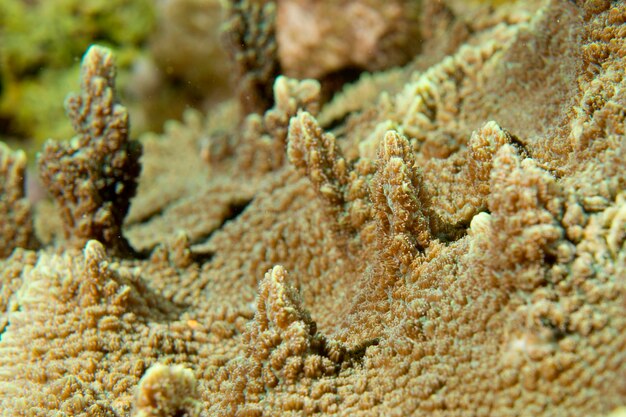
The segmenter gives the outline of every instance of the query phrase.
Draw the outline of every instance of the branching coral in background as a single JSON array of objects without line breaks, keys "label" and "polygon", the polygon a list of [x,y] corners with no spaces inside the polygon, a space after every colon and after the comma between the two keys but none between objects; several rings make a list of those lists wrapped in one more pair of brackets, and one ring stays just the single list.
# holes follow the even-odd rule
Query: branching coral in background
[{"label": "branching coral in background", "polygon": [[227,21],[224,26],[223,36],[228,49],[233,57],[237,73],[237,83],[240,103],[245,114],[252,113],[261,113],[270,108],[272,104],[272,86],[279,73],[279,67],[275,34],[276,3],[271,0],[229,0],[226,5]]},{"label": "branching coral in background", "polygon": [[274,85],[274,97],[275,103],[274,107],[266,112],[264,118],[266,127],[271,136],[285,145],[286,143],[288,127],[290,119],[296,114],[298,110],[305,110],[314,115],[318,114],[321,105],[320,100],[320,84],[315,80],[306,80],[300,81],[282,76],[278,76]]},{"label": "branching coral in background", "polygon": [[16,247],[29,248],[35,247],[35,241],[29,203],[24,194],[26,163],[26,157],[23,151],[12,152],[4,143],[0,142],[0,258],[8,256]]},{"label": "branching coral in background", "polygon": [[334,135],[324,132],[315,118],[309,112],[301,112],[291,120],[289,127],[288,152],[289,159],[292,164],[306,173],[316,191],[328,204],[329,209],[336,220],[340,228],[353,232],[363,225],[370,217],[370,208],[368,199],[368,188],[366,178],[372,167],[367,164],[355,167],[348,163],[344,157],[340,148],[336,142]]},{"label": "branching coral in background", "polygon": [[381,5],[377,0],[325,0],[312,2],[299,0],[229,0],[226,4],[228,20],[224,28],[225,42],[234,59],[237,71],[239,98],[245,114],[253,112],[260,114],[272,105],[271,86],[279,73],[296,78],[315,78],[323,81],[325,97],[359,72],[366,70],[372,71],[403,64],[410,60],[420,48],[419,35],[420,2],[412,0],[393,0]]},{"label": "branching coral in background", "polygon": [[320,110],[320,84],[314,80],[305,80],[301,81],[280,76],[276,80],[273,87],[274,105],[262,115],[250,114],[245,118],[240,140],[234,144],[232,152],[236,153],[238,160],[238,169],[255,169],[263,172],[277,169],[283,166],[285,158],[285,148],[287,144],[288,128],[290,119],[300,110],[305,110],[315,114]]},{"label": "branching coral in background", "polygon": [[121,227],[137,185],[136,180],[141,168],[139,162],[141,147],[139,143],[128,139],[128,115],[125,107],[115,102],[114,91],[115,68],[112,55],[108,49],[92,45],[83,58],[81,94],[71,96],[66,103],[68,114],[78,135],[69,144],[50,142],[46,145],[40,157],[39,164],[42,181],[60,206],[66,237],[73,246],[82,247],[90,239],[100,240],[116,253],[127,254],[133,252],[122,234]]}]

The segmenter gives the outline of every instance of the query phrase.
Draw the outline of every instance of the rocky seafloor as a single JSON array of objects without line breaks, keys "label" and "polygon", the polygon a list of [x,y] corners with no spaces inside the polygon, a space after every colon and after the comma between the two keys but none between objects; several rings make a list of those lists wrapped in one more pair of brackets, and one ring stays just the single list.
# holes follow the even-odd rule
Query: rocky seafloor
[{"label": "rocky seafloor", "polygon": [[115,59],[109,49],[92,45],[82,60],[80,91],[69,96],[65,107],[77,135],[69,141],[48,142],[38,156],[37,171],[47,198],[34,199],[26,188],[26,154],[0,143],[0,416],[409,416],[604,416],[626,405],[626,4],[609,0],[502,2],[372,0],[251,2],[230,1],[223,36],[230,49],[237,83],[231,98],[205,114],[189,110],[182,121],[167,123],[163,132],[130,139],[128,112],[115,94]]}]

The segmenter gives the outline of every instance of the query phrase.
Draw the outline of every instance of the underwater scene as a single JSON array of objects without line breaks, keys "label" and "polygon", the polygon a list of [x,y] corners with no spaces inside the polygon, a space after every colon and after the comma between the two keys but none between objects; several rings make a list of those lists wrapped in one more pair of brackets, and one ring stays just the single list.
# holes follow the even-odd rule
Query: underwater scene
[{"label": "underwater scene", "polygon": [[617,0],[0,0],[0,417],[260,417],[265,416],[626,417],[626,1]]}]

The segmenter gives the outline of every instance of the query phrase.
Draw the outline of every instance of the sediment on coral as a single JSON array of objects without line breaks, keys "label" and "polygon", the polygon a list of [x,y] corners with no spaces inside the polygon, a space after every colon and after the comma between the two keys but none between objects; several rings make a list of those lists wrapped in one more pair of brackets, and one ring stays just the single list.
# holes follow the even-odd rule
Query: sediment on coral
[{"label": "sediment on coral", "polygon": [[113,251],[121,255],[127,255],[134,252],[122,234],[122,224],[136,190],[136,180],[140,172],[141,144],[129,139],[128,115],[125,108],[116,102],[115,91],[115,68],[111,51],[98,46],[93,46],[86,52],[81,69],[81,93],[69,97],[66,104],[69,117],[78,136],[68,143],[48,142],[39,159],[39,166],[42,182],[59,206],[68,244],[81,248],[89,239],[96,239],[104,243]]}]

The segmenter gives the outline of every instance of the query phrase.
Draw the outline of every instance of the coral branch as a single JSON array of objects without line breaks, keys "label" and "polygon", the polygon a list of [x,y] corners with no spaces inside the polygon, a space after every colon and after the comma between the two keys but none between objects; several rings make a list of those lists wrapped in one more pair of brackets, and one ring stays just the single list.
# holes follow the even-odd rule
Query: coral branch
[{"label": "coral branch", "polygon": [[245,114],[254,113],[262,113],[272,105],[272,86],[279,71],[275,33],[276,5],[274,1],[251,0],[231,0],[226,4],[227,20],[223,30],[223,37],[236,65],[239,100]]},{"label": "coral branch", "polygon": [[[238,415],[257,415],[265,393],[287,388],[293,384],[303,380],[306,385],[316,380],[323,381],[323,377],[335,376],[343,364],[347,367],[357,354],[347,349],[342,342],[330,340],[317,332],[317,326],[303,305],[299,292],[290,283],[288,274],[284,267],[277,265],[265,274],[258,287],[257,308],[253,319],[248,325],[244,337],[247,350],[245,357],[231,362],[217,375],[216,380],[223,385],[219,405],[221,409],[239,409]],[[292,409],[301,409],[304,404],[300,403]]]},{"label": "coral branch", "polygon": [[494,121],[490,121],[485,124],[479,129],[472,133],[468,146],[469,150],[468,171],[469,180],[473,182],[479,193],[486,196],[489,192],[489,178],[493,164],[493,160],[497,152],[502,146],[511,142],[511,136]]},{"label": "coral branch", "polygon": [[295,167],[303,169],[311,180],[317,192],[321,195],[332,205],[338,209],[344,202],[343,188],[347,185],[349,177],[347,162],[345,161],[333,135],[325,133],[312,115],[306,112],[302,112],[290,122],[289,133],[288,155],[291,162]]},{"label": "coral branch", "polygon": [[[215,142],[210,144],[207,154],[236,154],[236,170],[268,172],[283,167],[285,160],[285,151],[289,122],[292,117],[296,115],[299,110],[305,110],[316,115],[320,107],[320,84],[314,80],[297,80],[279,76],[274,83],[273,91],[274,99],[274,105],[262,115],[256,114],[247,115],[241,128],[241,134],[229,143],[220,143],[217,137]],[[222,148],[221,152],[211,150],[218,147]]]},{"label": "coral branch", "polygon": [[[315,334],[316,330],[315,323],[312,321],[308,312],[301,307],[301,300],[297,290],[288,284],[288,279],[287,272],[283,266],[276,266],[269,271],[259,285],[259,295],[257,299],[257,311],[255,315],[255,321],[258,327],[258,331],[265,331],[271,328],[286,330],[291,324],[297,321],[301,321],[307,329],[307,333]],[[254,337],[255,331],[250,334]]]},{"label": "coral branch", "polygon": [[317,377],[335,373],[337,364],[343,359],[346,349],[336,342],[329,342],[321,335],[317,334],[317,326],[303,306],[298,291],[290,285],[287,271],[281,266],[276,266],[267,273],[259,285],[259,294],[257,300],[257,311],[246,335],[250,357],[256,362],[264,364],[264,378],[266,382],[275,381],[293,382],[298,376]]},{"label": "coral branch", "polygon": [[289,121],[300,110],[304,110],[316,116],[320,109],[320,84],[315,80],[300,80],[288,78],[284,76],[279,76],[274,83],[273,91],[275,103],[273,108],[267,111],[264,116],[264,120],[266,128],[271,136],[276,140],[280,141],[283,147],[286,143]]},{"label": "coral branch", "polygon": [[366,178],[369,174],[367,167],[353,167],[345,160],[333,134],[325,133],[315,118],[309,112],[301,112],[290,121],[288,140],[288,156],[291,163],[297,168],[306,173],[319,196],[328,203],[328,208],[335,219],[340,229],[352,233],[359,229],[365,222],[371,218],[368,197],[369,192]]},{"label": "coral branch", "polygon": [[81,69],[81,93],[69,97],[66,104],[68,115],[78,135],[69,143],[48,142],[40,156],[39,163],[42,181],[60,206],[66,237],[73,246],[82,247],[90,239],[99,240],[120,255],[133,253],[131,247],[122,235],[122,224],[137,186],[136,180],[141,168],[139,162],[141,147],[139,143],[128,139],[128,116],[126,108],[115,102],[114,93],[115,68],[111,51],[98,46],[92,46],[85,55]]},{"label": "coral branch", "polygon": [[426,212],[424,191],[420,187],[421,180],[416,170],[413,152],[407,139],[394,131],[387,131],[379,150],[377,165],[377,171],[372,180],[371,189],[371,198],[373,205],[374,216],[378,226],[381,256],[401,265],[404,269],[408,268],[415,254],[427,248],[432,238],[429,219]]},{"label": "coral branch", "polygon": [[12,152],[4,143],[0,141],[0,258],[9,256],[16,247],[29,248],[36,246],[36,242],[33,232],[33,227],[29,204],[24,194],[26,159],[24,152],[20,151]]}]

